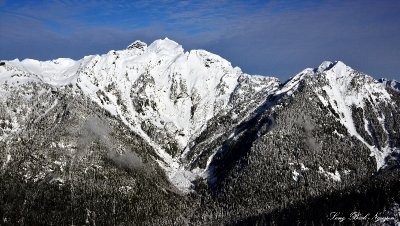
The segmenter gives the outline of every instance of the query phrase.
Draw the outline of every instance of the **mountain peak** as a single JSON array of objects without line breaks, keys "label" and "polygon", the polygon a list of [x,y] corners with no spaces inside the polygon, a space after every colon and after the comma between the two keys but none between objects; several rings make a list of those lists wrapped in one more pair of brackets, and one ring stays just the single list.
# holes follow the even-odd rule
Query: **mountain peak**
[{"label": "mountain peak", "polygon": [[145,50],[147,48],[147,44],[146,43],[139,40],[137,40],[131,44],[126,48],[129,50],[136,49]]},{"label": "mountain peak", "polygon": [[341,61],[333,61],[335,62],[329,61],[325,61],[321,63],[319,67],[314,69],[314,72],[323,73],[327,73],[335,75],[336,77],[340,77],[347,76],[353,69],[345,64]]},{"label": "mountain peak", "polygon": [[328,70],[333,67],[335,63],[331,61],[323,61],[320,65],[316,70],[316,71],[321,72]]},{"label": "mountain peak", "polygon": [[149,49],[153,50],[158,53],[164,51],[162,50],[177,52],[183,52],[183,48],[181,45],[174,41],[167,38],[163,38],[165,39],[161,39],[155,40],[151,45],[150,43]]},{"label": "mountain peak", "polygon": [[341,61],[323,61],[317,69],[316,67],[316,71],[321,73],[327,71],[331,70],[335,70],[339,69],[340,70],[348,68],[348,66]]}]

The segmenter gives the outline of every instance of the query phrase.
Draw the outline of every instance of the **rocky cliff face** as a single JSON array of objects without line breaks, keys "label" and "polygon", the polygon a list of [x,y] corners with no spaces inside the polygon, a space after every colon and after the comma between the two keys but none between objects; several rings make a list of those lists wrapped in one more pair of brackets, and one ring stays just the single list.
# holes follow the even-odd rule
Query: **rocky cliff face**
[{"label": "rocky cliff face", "polygon": [[[400,95],[397,90],[352,69],[341,62],[323,62],[319,67],[306,69],[282,85],[277,78],[247,75],[224,59],[203,50],[184,51],[182,47],[171,39],[156,40],[151,46],[137,40],[125,50],[111,51],[103,55],[89,56],[77,61],[62,59],[43,62],[32,60],[5,61],[0,67],[0,154],[1,198],[5,201],[0,210],[4,224],[27,224],[33,222],[40,224],[125,224],[129,223],[154,224],[185,224],[246,223],[269,222],[278,219],[287,207],[306,204],[313,200],[339,192],[350,193],[362,185],[368,191],[377,187],[373,194],[387,193],[388,200],[377,205],[383,208],[392,205],[396,199],[396,179],[381,179],[398,173],[400,145]],[[349,204],[349,211],[357,208],[359,200]],[[375,206],[377,198],[371,196],[370,200]],[[343,196],[339,195],[333,199],[341,200]],[[310,219],[301,215],[304,222]],[[380,186],[384,181],[390,185]]]}]

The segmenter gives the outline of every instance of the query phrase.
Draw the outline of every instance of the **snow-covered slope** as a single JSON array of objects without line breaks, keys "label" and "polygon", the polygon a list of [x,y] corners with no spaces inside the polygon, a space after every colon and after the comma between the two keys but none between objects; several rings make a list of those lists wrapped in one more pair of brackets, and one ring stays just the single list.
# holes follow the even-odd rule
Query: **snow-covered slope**
[{"label": "snow-covered slope", "polygon": [[[137,41],[128,46],[126,50],[112,51],[102,55],[87,56],[77,62],[70,59],[60,59],[42,62],[30,59],[9,61],[1,69],[0,82],[17,83],[12,76],[16,74],[25,74],[29,81],[39,81],[57,87],[73,84],[91,99],[113,115],[119,118],[135,132],[147,141],[157,152],[160,164],[170,173],[171,177],[181,177],[173,175],[181,168],[180,157],[191,151],[189,145],[207,126],[207,122],[217,115],[224,115],[240,105],[241,113],[251,112],[254,108],[258,107],[257,102],[262,100],[250,99],[260,92],[267,95],[278,88],[279,83],[278,79],[259,76],[252,76],[245,74],[237,67],[233,68],[228,61],[216,55],[203,50],[194,50],[187,52],[177,43],[167,38],[163,40],[157,40],[150,45]],[[178,183],[182,183],[181,179],[177,178]]]},{"label": "snow-covered slope", "polygon": [[[257,76],[253,77],[245,74],[238,68],[233,68],[229,62],[218,56],[203,50],[193,50],[186,53],[179,44],[169,39],[158,40],[147,46],[142,42],[137,41],[130,45],[127,50],[117,51],[111,51],[105,55],[88,57],[84,59],[78,73],[77,86],[94,101],[105,108],[112,114],[121,118],[135,132],[141,136],[151,144],[161,158],[160,164],[164,166],[173,181],[177,184],[184,183],[186,188],[191,184],[184,178],[189,176],[191,181],[194,176],[184,170],[179,158],[190,151],[189,145],[206,127],[208,121],[218,114],[225,114],[235,107],[232,98],[236,93],[240,95],[243,91],[238,81],[245,77],[257,83],[255,93],[263,92],[267,93],[272,91],[278,87],[279,83],[276,79]],[[244,111],[249,102],[242,101],[241,106]]]},{"label": "snow-covered slope", "polygon": [[132,49],[120,51],[113,51],[101,56],[94,56],[87,60],[81,68],[80,74],[85,75],[78,78],[78,86],[95,101],[102,105],[114,115],[118,115],[128,120],[134,120],[129,123],[138,130],[150,124],[158,129],[165,129],[168,136],[173,137],[177,142],[178,148],[182,150],[187,144],[191,137],[200,131],[205,122],[218,112],[226,108],[230,95],[237,85],[237,80],[242,72],[237,68],[232,68],[229,62],[215,55],[202,51],[184,52],[181,46],[169,39],[156,41],[146,48],[142,49]]},{"label": "snow-covered slope", "polygon": [[[373,145],[368,144],[361,135],[357,132],[353,117],[352,108],[360,108],[364,110],[367,101],[371,101],[372,109],[376,114],[376,117],[380,119],[381,127],[385,128],[384,121],[385,123],[384,116],[380,111],[379,107],[382,105],[393,105],[392,103],[390,94],[386,91],[385,87],[369,76],[360,74],[344,64],[345,63],[339,61],[337,62],[325,62],[318,68],[318,72],[322,73],[327,81],[327,84],[317,91],[319,98],[324,105],[330,104],[334,110],[338,113],[340,121],[347,129],[350,135],[354,136],[366,145],[371,151],[371,155],[375,156],[378,169],[384,165],[384,159],[391,151],[387,144],[380,149]],[[368,133],[368,121],[364,119],[367,123],[365,129]]]},{"label": "snow-covered slope", "polygon": [[[31,77],[33,80],[38,79],[45,83],[55,86],[63,86],[71,83],[76,80],[77,72],[79,66],[79,62],[66,58],[55,59],[57,60],[45,61],[39,61],[30,59],[26,59],[20,62],[18,59],[11,61],[7,61],[7,63],[1,70],[5,72],[6,70],[10,74],[14,75],[20,73],[25,75],[25,77]],[[3,74],[2,72],[2,77],[0,81],[7,79],[7,73]]]},{"label": "snow-covered slope", "polygon": [[340,61],[333,62],[329,61],[325,61],[319,67],[314,69],[308,68],[297,75],[286,84],[279,92],[287,92],[291,93],[297,89],[301,80],[308,78],[310,85],[314,86],[314,91],[324,106],[332,108],[341,124],[347,128],[348,134],[355,137],[371,150],[371,156],[375,157],[378,170],[385,164],[385,158],[394,151],[397,151],[397,147],[390,147],[388,139],[383,146],[378,146],[370,142],[366,141],[356,128],[360,125],[354,121],[355,113],[355,108],[363,112],[363,130],[370,136],[372,136],[370,129],[371,122],[366,118],[366,112],[372,112],[379,123],[383,131],[388,134],[385,122],[385,116],[382,110],[385,107],[396,109],[396,105],[391,96],[385,88],[388,84],[381,83],[369,76],[356,71]]}]

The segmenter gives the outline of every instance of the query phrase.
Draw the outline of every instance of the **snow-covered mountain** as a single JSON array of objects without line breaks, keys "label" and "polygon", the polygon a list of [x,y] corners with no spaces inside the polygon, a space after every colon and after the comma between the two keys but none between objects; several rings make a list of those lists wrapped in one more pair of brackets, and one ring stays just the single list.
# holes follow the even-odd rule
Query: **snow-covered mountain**
[{"label": "snow-covered mountain", "polygon": [[[364,75],[355,71],[351,68],[347,66],[342,62],[329,62],[325,61],[318,68],[311,73],[306,73],[310,70],[306,70],[302,76],[322,76],[325,84],[321,87],[316,87],[315,92],[320,102],[326,107],[330,106],[338,116],[338,119],[342,125],[346,127],[348,134],[355,137],[371,150],[371,156],[375,156],[377,167],[379,170],[385,163],[384,158],[392,152],[395,147],[391,147],[388,142],[382,145],[378,145],[367,141],[372,136],[370,122],[377,119],[382,130],[386,130],[385,119],[385,115],[382,111],[383,107],[396,108],[396,103],[392,100],[391,96],[385,88],[370,76]],[[364,128],[360,128],[363,134],[367,133],[366,138],[360,134],[358,129],[359,123],[354,121],[355,109],[361,111],[362,123],[364,123]],[[367,119],[366,113],[372,110],[375,114],[372,119]],[[389,132],[385,131],[386,135]]]},{"label": "snow-covered mountain", "polygon": [[227,115],[242,118],[257,107],[263,99],[278,88],[280,82],[274,78],[259,76],[252,76],[245,74],[238,68],[233,68],[229,62],[218,56],[203,50],[193,50],[189,52],[185,52],[180,44],[168,39],[154,41],[150,46],[140,41],[134,41],[126,50],[116,51],[111,51],[103,55],[88,56],[78,61],[74,61],[70,59],[60,59],[43,62],[28,59],[22,61],[16,60],[6,62],[6,66],[1,69],[3,82],[7,82],[12,86],[31,81],[42,82],[56,88],[71,84],[77,87],[86,96],[113,115],[122,120],[131,130],[139,135],[153,147],[160,159],[160,163],[169,173],[171,180],[183,189],[187,189],[191,183],[184,177],[188,176],[193,180],[193,175],[183,169],[180,158],[190,152],[190,143],[194,141],[205,128],[210,120],[218,115]]},{"label": "snow-covered mountain", "polygon": [[400,89],[400,84],[399,82],[395,80],[379,79],[378,81],[382,83],[387,87],[389,87],[393,89],[395,89],[399,91]]},{"label": "snow-covered mountain", "polygon": [[[378,81],[349,67],[342,62],[323,62],[318,68],[307,68],[283,84],[277,78],[246,74],[221,57],[203,50],[184,51],[181,45],[167,38],[148,44],[137,40],[124,50],[112,51],[102,55],[88,56],[76,61],[64,58],[49,61],[23,60],[2,61],[0,65],[0,163],[2,175],[9,175],[33,185],[44,182],[52,186],[60,186],[70,192],[74,184],[81,186],[83,194],[100,183],[109,183],[110,177],[116,178],[114,184],[96,187],[101,194],[113,191],[123,199],[136,194],[143,194],[140,199],[148,203],[148,208],[158,202],[165,204],[178,203],[186,215],[178,222],[230,222],[229,218],[235,216],[231,222],[259,213],[266,213],[286,204],[284,200],[301,200],[359,184],[377,172],[397,166],[400,149],[400,96],[394,82]],[[136,222],[159,223],[181,214],[179,208],[171,212],[170,208],[165,206],[166,216],[148,217]],[[201,216],[215,215],[207,221],[194,213],[198,207],[187,209],[187,197],[194,194],[202,196],[189,202],[204,206]],[[133,212],[127,219],[145,213],[133,204]],[[273,191],[284,193],[282,198],[270,198]],[[93,217],[90,208],[86,206],[89,218]],[[233,203],[239,208],[225,208]],[[309,190],[299,196],[305,187]],[[297,187],[296,191],[288,188]]]}]

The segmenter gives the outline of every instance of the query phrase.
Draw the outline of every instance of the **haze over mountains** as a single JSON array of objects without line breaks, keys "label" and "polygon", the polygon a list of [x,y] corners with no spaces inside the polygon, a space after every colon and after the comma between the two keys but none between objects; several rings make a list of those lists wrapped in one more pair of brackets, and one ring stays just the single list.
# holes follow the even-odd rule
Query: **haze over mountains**
[{"label": "haze over mountains", "polygon": [[[4,224],[33,222],[37,224],[158,224],[222,224],[280,222],[291,223],[286,214],[296,215],[301,223],[319,223],[328,221],[327,214],[339,203],[348,202],[343,211],[361,211],[360,202],[366,202],[375,211],[383,211],[387,216],[396,215],[399,201],[398,174],[400,147],[400,98],[398,82],[379,80],[357,71],[339,61],[326,61],[316,68],[307,68],[283,83],[276,78],[246,74],[221,57],[203,50],[186,51],[177,43],[167,38],[148,44],[137,40],[124,50],[112,51],[102,55],[87,56],[77,61],[63,58],[49,61],[23,60],[4,61],[0,67],[0,134],[1,198],[5,201],[0,210]],[[318,214],[307,215],[307,210],[315,211],[316,202],[324,207]],[[336,204],[325,201],[322,197],[327,197]]]}]

